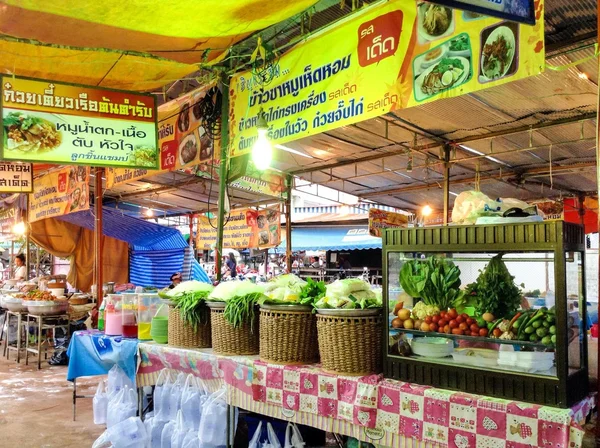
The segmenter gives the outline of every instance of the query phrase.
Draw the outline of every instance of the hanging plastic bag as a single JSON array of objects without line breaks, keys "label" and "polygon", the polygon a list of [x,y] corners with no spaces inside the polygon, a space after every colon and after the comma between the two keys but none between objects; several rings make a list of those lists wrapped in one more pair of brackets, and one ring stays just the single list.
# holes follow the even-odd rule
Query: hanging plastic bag
[{"label": "hanging plastic bag", "polygon": [[169,421],[169,408],[170,396],[173,385],[172,386],[170,375],[168,369],[164,369],[160,372],[154,391],[154,400],[153,398],[155,418],[160,421]]},{"label": "hanging plastic bag", "polygon": [[178,412],[181,407],[181,398],[186,378],[185,374],[182,372],[180,372],[177,377],[176,381],[172,386],[168,399],[169,399],[169,405],[168,420],[176,421],[177,416]]},{"label": "hanging plastic bag", "polygon": [[177,416],[176,423],[174,429],[171,439],[171,448],[182,448],[184,440],[189,432],[185,426],[183,420],[183,414],[181,410],[179,410]]},{"label": "hanging plastic bag", "polygon": [[99,425],[106,424],[108,404],[108,397],[105,388],[105,382],[103,378],[99,383],[95,394],[93,398],[93,418],[94,424]]},{"label": "hanging plastic bag", "polygon": [[228,411],[225,399],[226,388],[222,388],[210,396],[203,405],[202,414],[198,435],[200,442],[200,447],[223,447],[227,445],[227,425]]},{"label": "hanging plastic bag", "polygon": [[158,420],[154,417],[146,417],[144,423],[146,427],[146,431],[148,436],[148,441],[147,448],[161,448],[161,436],[165,426],[168,422]]},{"label": "hanging plastic bag", "polygon": [[160,447],[163,448],[171,448],[171,439],[175,428],[176,422],[174,421],[170,421],[165,424],[165,425],[163,430],[161,434],[161,442]]},{"label": "hanging plastic bag", "polygon": [[192,374],[189,374],[185,383],[181,398],[181,409],[183,417],[183,423],[186,429],[192,431],[198,431],[201,418],[201,404],[200,402],[201,392],[196,379]]},{"label": "hanging plastic bag", "polygon": [[269,423],[266,424],[267,434],[266,440],[262,436],[263,428],[262,421],[260,421],[256,430],[252,438],[249,443],[249,448],[281,448],[281,445],[273,428],[271,424]]},{"label": "hanging plastic bag", "polygon": [[101,448],[111,446],[114,448],[136,448],[145,447],[148,440],[148,436],[144,424],[139,417],[130,417],[117,423],[112,427],[106,430],[94,443],[92,448]]},{"label": "hanging plastic bag", "polygon": [[285,440],[285,444],[284,448],[303,448],[305,445],[305,443],[298,428],[295,424],[290,422],[286,427]]},{"label": "hanging plastic bag", "polygon": [[126,386],[130,389],[134,389],[135,387],[133,383],[125,373],[122,368],[115,364],[108,372],[107,390],[107,394],[110,398],[110,396],[118,392]]},{"label": "hanging plastic bag", "polygon": [[199,448],[199,441],[197,432],[193,431],[188,431],[186,435],[181,448]]},{"label": "hanging plastic bag", "polygon": [[137,413],[137,395],[135,390],[131,389],[126,386],[110,398],[109,399],[107,410],[107,428],[109,429],[116,424],[131,417],[135,417]]}]

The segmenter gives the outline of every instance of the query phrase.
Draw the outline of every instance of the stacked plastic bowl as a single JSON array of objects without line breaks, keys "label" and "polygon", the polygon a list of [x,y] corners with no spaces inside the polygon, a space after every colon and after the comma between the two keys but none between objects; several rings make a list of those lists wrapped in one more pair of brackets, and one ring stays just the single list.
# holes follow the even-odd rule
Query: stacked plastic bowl
[{"label": "stacked plastic bowl", "polygon": [[168,341],[168,316],[157,316],[152,319],[151,324],[151,329],[150,334],[153,340],[158,343],[162,344],[166,344]]}]

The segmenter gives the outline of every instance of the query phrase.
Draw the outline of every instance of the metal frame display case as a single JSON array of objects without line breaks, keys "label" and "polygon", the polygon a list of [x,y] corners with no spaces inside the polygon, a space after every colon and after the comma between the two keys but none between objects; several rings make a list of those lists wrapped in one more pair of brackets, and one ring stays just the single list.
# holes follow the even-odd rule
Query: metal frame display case
[{"label": "metal frame display case", "polygon": [[[389,353],[388,342],[394,330],[389,322],[384,327],[384,373],[386,377],[403,381],[501,398],[561,407],[568,407],[584,398],[588,392],[585,280],[585,234],[581,226],[559,221],[548,221],[538,223],[466,226],[430,227],[386,230],[383,236],[384,304],[386,315],[390,316],[390,268],[396,271],[398,266],[389,266],[400,256],[426,256],[441,254],[452,257],[462,254],[525,254],[546,253],[553,257],[556,331],[554,354],[556,373],[553,377],[515,371],[498,370],[487,367],[474,367],[453,362],[414,356],[405,357]],[[577,368],[569,368],[569,313],[567,301],[567,287],[566,266],[575,256],[579,271],[578,301],[580,324],[577,339],[581,356]],[[484,343],[492,341],[507,343],[486,337],[458,336],[436,333],[435,336],[451,339]],[[402,328],[400,332],[410,338],[429,336],[421,332]],[[534,344],[511,341],[516,350],[531,350]]]}]

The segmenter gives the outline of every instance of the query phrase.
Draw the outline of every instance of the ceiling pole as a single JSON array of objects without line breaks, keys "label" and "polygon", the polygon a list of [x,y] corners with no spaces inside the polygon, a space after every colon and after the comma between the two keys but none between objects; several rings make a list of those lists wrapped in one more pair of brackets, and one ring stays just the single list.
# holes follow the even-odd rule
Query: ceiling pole
[{"label": "ceiling pole", "polygon": [[[600,95],[597,95],[596,122],[596,175],[597,189],[600,190],[600,163],[598,163],[600,156],[600,120],[597,119],[600,117]],[[597,418],[596,427],[596,435],[595,446],[600,446],[600,418]],[[597,40],[600,44],[600,1],[597,4],[597,26],[598,33]],[[597,344],[597,372],[600,372],[600,344]],[[600,284],[600,263],[599,266],[597,276],[597,284]],[[600,395],[600,380],[597,379],[597,391]],[[597,229],[600,229],[600,213],[598,213]],[[598,261],[600,262],[600,250],[598,253]],[[598,303],[598,310],[600,313],[600,300]],[[600,94],[600,84],[597,92]],[[600,60],[597,65],[600,67]],[[583,337],[586,337],[585,332]],[[600,291],[599,293],[599,299],[600,297]]]},{"label": "ceiling pole", "polygon": [[285,202],[286,239],[286,258],[287,272],[292,273],[292,221],[291,217],[292,197],[293,177],[288,175],[286,179],[287,192],[287,196]]},{"label": "ceiling pole", "polygon": [[443,195],[444,193],[443,202],[443,224],[448,225],[449,204],[450,188],[450,155],[451,147],[447,143],[444,147],[444,182]]},{"label": "ceiling pole", "polygon": [[228,149],[229,141],[229,126],[228,122],[229,112],[229,77],[224,71],[220,73],[219,82],[219,89],[222,95],[221,126],[220,153],[219,182],[218,211],[217,230],[217,238],[215,250],[215,268],[217,281],[220,281],[222,276],[222,261],[223,237],[225,222],[225,198],[227,182]]},{"label": "ceiling pole", "polygon": [[97,307],[101,305],[103,298],[103,248],[102,244],[103,222],[102,195],[102,184],[103,168],[97,167],[95,169],[95,177],[94,194],[95,198],[94,202],[95,220],[94,234],[95,240],[95,253],[96,277]]}]

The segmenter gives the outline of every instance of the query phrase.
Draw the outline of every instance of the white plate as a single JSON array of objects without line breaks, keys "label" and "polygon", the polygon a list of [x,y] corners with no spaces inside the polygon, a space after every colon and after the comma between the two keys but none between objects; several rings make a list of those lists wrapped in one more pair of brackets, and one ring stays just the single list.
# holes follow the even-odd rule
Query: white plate
[{"label": "white plate", "polygon": [[[192,133],[185,137],[179,146],[178,150],[178,154],[179,160],[181,165],[185,165],[198,158],[199,147],[198,142],[194,134]],[[183,160],[182,155],[182,151],[189,141],[192,141],[195,149],[195,153],[193,158],[187,161],[187,162]]]},{"label": "white plate", "polygon": [[[438,63],[448,52],[448,45],[445,44],[430,50],[426,54],[421,55],[420,60],[420,67],[421,71],[422,71],[429,67]],[[429,60],[425,59],[426,55],[433,51],[437,50],[437,49],[441,50],[440,54],[436,58]]]},{"label": "white plate", "polygon": [[[481,50],[482,52],[480,59],[481,59],[481,72],[487,80],[492,80],[499,79],[505,76],[511,67],[515,54],[515,37],[513,32],[508,26],[500,26],[491,32]],[[491,74],[485,72],[483,68],[484,59],[483,52],[483,47],[496,41],[499,36],[504,36],[510,48],[508,55],[508,60],[504,67],[504,71],[496,76],[488,76]]]},{"label": "white plate", "polygon": [[440,35],[434,36],[428,33],[424,28],[422,23],[425,12],[430,3],[423,3],[418,6],[417,25],[417,29],[418,35],[420,39],[423,43],[440,39],[444,38],[450,35],[454,32],[455,27],[455,23],[454,12],[451,8],[447,8],[450,10],[450,23],[446,31]]},{"label": "white plate", "polygon": [[469,60],[463,57],[456,57],[463,63],[464,70],[462,74],[458,80],[451,86],[447,89],[442,90],[434,95],[428,95],[422,92],[421,88],[425,78],[438,64],[433,65],[428,68],[419,75],[415,82],[414,90],[415,100],[420,101],[429,98],[447,90],[452,89],[460,85],[465,82],[469,75],[470,71],[470,65]]}]

